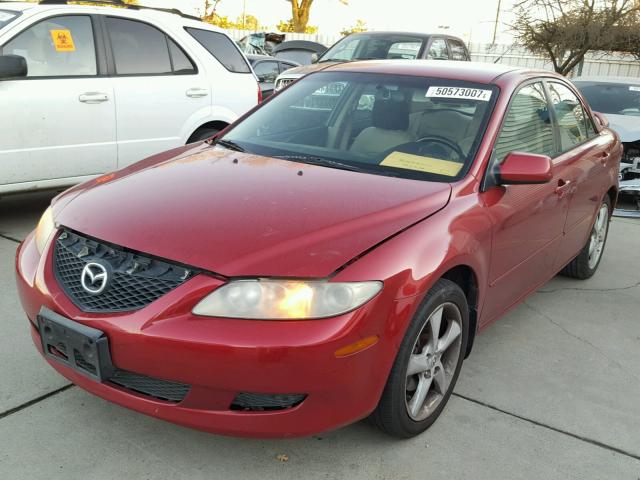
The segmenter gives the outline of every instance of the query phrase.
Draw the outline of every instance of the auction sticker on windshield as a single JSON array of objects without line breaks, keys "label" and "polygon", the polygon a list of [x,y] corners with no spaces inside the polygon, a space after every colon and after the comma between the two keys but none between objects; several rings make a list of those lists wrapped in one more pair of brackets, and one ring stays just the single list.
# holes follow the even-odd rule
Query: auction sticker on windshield
[{"label": "auction sticker on windshield", "polygon": [[379,164],[384,166],[404,169],[453,177],[457,175],[461,169],[463,165],[460,163],[428,157],[394,151]]},{"label": "auction sticker on windshield", "polygon": [[471,88],[455,87],[437,86],[433,86],[428,88],[426,95],[427,98],[431,97],[440,98],[453,98],[474,100],[487,101],[491,100],[492,91],[490,90]]}]

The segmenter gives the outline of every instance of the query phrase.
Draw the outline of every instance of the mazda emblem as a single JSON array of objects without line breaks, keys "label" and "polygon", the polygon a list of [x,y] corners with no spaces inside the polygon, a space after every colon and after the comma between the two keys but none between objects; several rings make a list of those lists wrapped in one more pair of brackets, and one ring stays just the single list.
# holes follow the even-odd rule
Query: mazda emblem
[{"label": "mazda emblem", "polygon": [[81,274],[81,284],[84,290],[91,294],[96,295],[102,293],[108,285],[109,277],[107,269],[101,264],[94,262],[90,262],[85,265]]}]

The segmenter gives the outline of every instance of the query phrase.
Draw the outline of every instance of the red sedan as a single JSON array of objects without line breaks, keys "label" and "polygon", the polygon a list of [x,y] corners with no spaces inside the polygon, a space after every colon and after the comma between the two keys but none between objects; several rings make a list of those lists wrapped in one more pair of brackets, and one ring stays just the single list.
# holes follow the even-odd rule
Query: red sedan
[{"label": "red sedan", "polygon": [[526,71],[504,66],[455,63],[378,61],[337,65],[300,80],[208,142],[176,149],[74,188],[58,196],[17,252],[17,282],[35,344],[53,368],[81,387],[107,400],[159,418],[207,431],[246,436],[301,436],[334,429],[370,415],[383,430],[400,437],[410,437],[427,429],[443,411],[476,334],[560,271],[579,280],[593,276],[602,257],[611,212],[617,196],[618,167],[622,151],[619,139],[564,78],[544,71]]}]

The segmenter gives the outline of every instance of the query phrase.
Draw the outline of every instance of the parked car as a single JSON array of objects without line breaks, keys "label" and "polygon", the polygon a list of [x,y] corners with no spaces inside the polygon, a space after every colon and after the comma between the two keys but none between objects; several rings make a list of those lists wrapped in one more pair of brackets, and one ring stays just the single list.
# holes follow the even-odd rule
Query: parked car
[{"label": "parked car", "polygon": [[289,69],[299,66],[300,64],[290,61],[279,60],[271,56],[265,55],[250,55],[246,55],[258,79],[262,94],[262,98],[266,99],[274,93],[274,88],[276,79],[280,73],[284,72]]},{"label": "parked car", "polygon": [[465,44],[461,39],[449,35],[382,31],[350,34],[340,40],[324,53],[311,65],[306,65],[290,70],[279,76],[276,82],[276,91],[280,89],[309,73],[326,68],[337,63],[360,60],[381,59],[428,59],[470,61],[470,55]]},{"label": "parked car", "polygon": [[594,109],[605,114],[610,124],[611,128],[619,134],[624,146],[624,152],[620,167],[620,193],[634,202],[637,207],[636,211],[620,212],[630,216],[640,216],[640,79],[632,77],[576,77],[573,82]]},{"label": "parked car", "polygon": [[302,65],[308,65],[317,62],[318,58],[327,51],[327,47],[317,42],[297,40],[293,40],[284,42],[273,48],[273,55],[277,58],[296,62]]},{"label": "parked car", "polygon": [[[16,253],[18,289],[36,347],[57,371],[83,388],[107,400],[168,421],[213,432],[251,436],[301,436],[334,429],[370,415],[378,426],[397,437],[411,437],[430,427],[443,410],[477,334],[559,272],[580,279],[592,277],[602,259],[612,207],[616,201],[621,144],[616,134],[601,124],[571,84],[559,75],[501,65],[422,61],[374,61],[335,65],[296,82],[211,141],[179,148],[76,187],[57,197]],[[340,98],[328,102],[327,91]]]},{"label": "parked car", "polygon": [[44,4],[2,2],[0,6],[0,118],[0,194],[24,190],[67,186],[131,164],[150,155],[211,136],[258,103],[258,84],[245,58],[232,40],[219,29],[188,16],[138,7],[131,9],[63,4],[59,2]]}]

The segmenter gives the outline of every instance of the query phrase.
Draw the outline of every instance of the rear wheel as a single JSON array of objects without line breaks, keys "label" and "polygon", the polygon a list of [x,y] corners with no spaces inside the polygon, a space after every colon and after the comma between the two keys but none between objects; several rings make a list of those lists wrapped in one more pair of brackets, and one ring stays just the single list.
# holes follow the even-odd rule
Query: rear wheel
[{"label": "rear wheel", "polygon": [[448,280],[440,279],[428,293],[410,324],[393,366],[380,402],[371,418],[374,424],[389,434],[403,438],[408,438],[419,434],[432,425],[444,409],[459,375],[468,339],[468,307],[466,298],[459,286]]},{"label": "rear wheel", "polygon": [[606,195],[599,209],[590,235],[587,243],[580,252],[561,272],[561,274],[567,276],[578,279],[588,279],[594,275],[600,263],[607,239],[611,209],[611,203],[609,197]]}]

